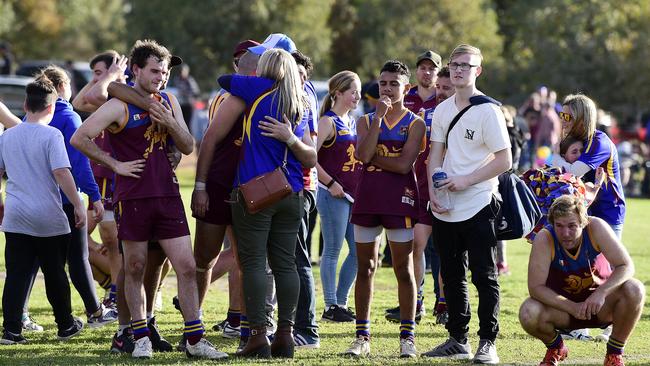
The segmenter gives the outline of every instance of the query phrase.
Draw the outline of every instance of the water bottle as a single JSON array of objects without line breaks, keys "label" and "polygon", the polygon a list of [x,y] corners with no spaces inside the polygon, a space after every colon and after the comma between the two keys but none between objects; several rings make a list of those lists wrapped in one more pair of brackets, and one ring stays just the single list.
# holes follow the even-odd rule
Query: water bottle
[{"label": "water bottle", "polygon": [[450,210],[453,208],[451,200],[450,192],[445,186],[441,186],[441,182],[449,177],[447,175],[441,168],[436,168],[432,177],[432,181],[434,190],[434,194],[439,205],[448,210]]}]

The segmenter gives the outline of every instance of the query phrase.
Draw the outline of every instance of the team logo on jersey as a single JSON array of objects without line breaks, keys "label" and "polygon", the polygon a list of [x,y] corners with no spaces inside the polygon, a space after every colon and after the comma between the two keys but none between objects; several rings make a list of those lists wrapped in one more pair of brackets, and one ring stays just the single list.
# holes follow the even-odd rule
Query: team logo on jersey
[{"label": "team logo on jersey", "polygon": [[471,140],[475,139],[474,138],[475,130],[466,129],[465,138]]},{"label": "team logo on jersey", "polygon": [[235,140],[234,141],[234,145],[239,147],[241,146],[243,142],[243,138],[240,137]]},{"label": "team logo on jersey", "polygon": [[585,278],[574,274],[568,276],[565,280],[565,284],[566,286],[562,288],[567,292],[573,294],[578,294],[591,287],[594,283],[593,278],[590,273],[584,273]]},{"label": "team logo on jersey", "polygon": [[148,112],[145,112],[141,113],[137,113],[133,115],[133,120],[136,121],[145,119],[149,114]]},{"label": "team logo on jersey", "polygon": [[401,202],[405,204],[407,204],[413,207],[414,207],[415,203],[415,192],[414,190],[407,187],[405,187],[403,195],[401,198]]},{"label": "team logo on jersey", "polygon": [[404,135],[408,135],[409,126],[401,126],[399,131],[399,135],[406,136]]},{"label": "team logo on jersey", "polygon": [[338,135],[339,133],[339,136],[349,135],[351,134],[349,130],[344,129],[340,129],[342,130],[339,130]]}]

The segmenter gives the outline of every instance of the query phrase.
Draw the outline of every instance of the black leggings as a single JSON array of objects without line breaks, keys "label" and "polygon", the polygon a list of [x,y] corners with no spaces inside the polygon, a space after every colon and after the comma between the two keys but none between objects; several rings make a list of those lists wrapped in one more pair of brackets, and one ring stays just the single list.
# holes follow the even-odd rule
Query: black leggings
[{"label": "black leggings", "polygon": [[12,333],[20,334],[22,330],[21,320],[25,298],[33,282],[33,273],[34,263],[39,262],[44,278],[47,298],[53,308],[55,319],[59,329],[67,329],[73,324],[69,283],[64,269],[67,244],[70,239],[69,234],[51,237],[38,237],[22,234],[5,232],[6,242],[5,252],[6,272],[7,276],[5,282],[2,299],[3,315],[3,327]]},{"label": "black leggings", "polygon": [[74,205],[70,204],[64,204],[63,209],[68,219],[71,231],[71,237],[67,251],[67,261],[70,279],[83,301],[87,313],[94,313],[99,309],[100,305],[96,293],[91,267],[89,261],[89,255],[87,239],[87,225],[77,229],[75,226]]}]

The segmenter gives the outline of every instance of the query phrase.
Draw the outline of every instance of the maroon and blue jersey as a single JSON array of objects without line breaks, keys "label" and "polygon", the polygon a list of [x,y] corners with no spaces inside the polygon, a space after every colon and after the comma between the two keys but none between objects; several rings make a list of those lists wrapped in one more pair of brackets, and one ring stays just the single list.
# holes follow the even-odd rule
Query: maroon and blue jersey
[{"label": "maroon and blue jersey", "polygon": [[591,233],[588,227],[583,230],[582,237],[582,241],[576,252],[572,254],[562,247],[551,224],[545,227],[551,235],[553,240],[552,258],[546,283],[546,286],[561,295],[574,302],[583,302],[593,293],[598,286],[602,285],[611,274],[611,270],[608,265],[603,266],[598,264],[597,257],[601,252],[600,247],[592,239]]},{"label": "maroon and blue jersey", "polygon": [[[363,166],[359,182],[356,187],[355,200],[351,214],[378,214],[418,218],[418,191],[416,179],[412,168],[407,174],[401,174],[384,170],[371,163]],[[412,112],[407,110],[403,115],[391,123],[384,118],[381,122],[383,126],[379,135],[376,150],[377,156],[392,157],[399,157],[406,142],[411,128],[420,118]],[[365,123],[369,129],[374,113],[360,117],[359,123]]]},{"label": "maroon and blue jersey", "polygon": [[592,169],[583,178],[585,182],[594,182],[595,176],[595,171],[598,167],[602,167],[605,172],[605,180],[600,189],[594,201],[589,208],[589,215],[601,218],[609,224],[614,225],[623,224],[625,216],[625,199],[620,176],[619,161],[616,147],[606,134],[597,129],[592,138],[584,143],[585,148],[578,160],[590,167]]},{"label": "maroon and blue jersey", "polygon": [[[221,86],[235,96],[243,99],[246,104],[246,109],[244,119],[241,152],[234,186],[241,185],[258,176],[272,171],[283,165],[284,155],[287,150],[287,162],[284,170],[288,181],[295,193],[303,190],[303,178],[302,165],[285,143],[271,137],[263,136],[259,125],[259,121],[267,121],[264,116],[270,116],[279,121],[283,121],[282,111],[279,107],[279,96],[274,85],[275,81],[270,79],[251,76],[230,75],[220,77],[219,82]],[[293,133],[301,140],[307,128],[306,119],[302,118],[293,128]]]},{"label": "maroon and blue jersey", "polygon": [[[319,108],[320,110],[318,99],[315,88],[311,82],[307,81],[304,86],[304,90],[307,98],[308,105],[303,115],[303,119],[306,119],[310,133],[312,137],[317,135],[318,128]],[[311,168],[303,168],[303,182],[305,190],[317,191],[318,174],[315,166]]]},{"label": "maroon and blue jersey", "polygon": [[[100,178],[104,178],[108,179],[113,180],[115,173],[109,168],[93,161],[91,161],[91,166],[93,173],[94,177]],[[112,153],[109,140],[108,140],[106,131],[102,131],[94,140],[95,144],[102,150],[110,154]]]},{"label": "maroon and blue jersey", "polygon": [[434,108],[436,105],[436,97],[435,93],[429,98],[426,101],[422,99],[418,93],[418,87],[416,86],[411,88],[405,97],[403,103],[406,108],[417,114],[421,113],[428,109]]},{"label": "maroon and blue jersey", "polygon": [[[139,174],[141,178],[135,178],[115,175],[115,181],[114,202],[133,199],[180,196],[178,183],[167,155],[167,148],[173,145],[173,141],[167,131],[161,132],[153,125],[148,112],[133,105],[122,102],[125,109],[125,119],[119,122],[118,129],[110,130],[109,140],[114,156],[117,160],[122,162],[145,159],[145,165],[143,171]],[[173,105],[165,92],[155,95],[158,99],[163,98],[171,105]]]},{"label": "maroon and blue jersey", "polygon": [[[243,114],[232,127],[226,136],[220,143],[216,145],[207,180],[207,184],[217,184],[224,187],[232,187],[236,175],[237,167],[242,142],[243,118]],[[216,96],[209,107],[209,120],[211,124],[214,117],[223,101],[231,95],[227,91]],[[215,123],[219,123],[218,119]]]},{"label": "maroon and blue jersey", "polygon": [[333,179],[341,185],[344,191],[354,197],[354,192],[359,180],[360,175],[362,168],[362,162],[358,160],[354,156],[357,138],[356,133],[356,124],[355,119],[348,115],[349,122],[347,122],[330,110],[323,114],[333,121],[334,137],[329,140],[324,141],[318,153],[318,163]]},{"label": "maroon and blue jersey", "polygon": [[415,162],[414,167],[418,184],[419,196],[420,201],[425,201],[426,203],[429,199],[428,184],[428,171],[427,173],[428,158],[430,147],[431,125],[434,108],[426,109],[422,114],[418,115],[424,120],[426,129],[425,134],[425,144],[424,149],[418,156]]}]

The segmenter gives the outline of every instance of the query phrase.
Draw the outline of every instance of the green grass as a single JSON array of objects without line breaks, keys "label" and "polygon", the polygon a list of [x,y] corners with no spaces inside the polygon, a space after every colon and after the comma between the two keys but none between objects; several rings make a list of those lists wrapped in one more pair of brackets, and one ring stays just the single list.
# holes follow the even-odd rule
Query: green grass
[{"label": "green grass", "polygon": [[[0,346],[0,365],[86,364],[95,365],[150,364],[184,364],[189,361],[181,353],[155,354],[152,360],[145,362],[131,360],[129,355],[114,356],[109,354],[110,339],[116,327],[110,326],[96,330],[87,329],[78,337],[64,343],[56,341],[56,328],[49,304],[45,297],[42,278],[38,278],[32,294],[30,312],[47,330],[42,333],[26,333],[29,344],[14,346]],[[502,363],[537,365],[545,352],[543,344],[527,335],[517,321],[518,307],[527,295],[526,278],[529,245],[522,241],[508,243],[508,257],[512,275],[501,278],[501,298],[500,333],[496,344]],[[397,288],[391,269],[382,268],[377,272],[372,318],[372,356],[360,363],[384,365],[411,364],[462,364],[462,362],[436,361],[426,359],[398,360],[398,325],[382,319],[384,310],[397,304]],[[650,286],[650,251],[649,244],[650,200],[630,199],[624,235],[624,242],[636,264],[637,276],[646,286]],[[360,362],[338,356],[353,338],[354,324],[341,325],[321,322],[321,346],[319,350],[296,351],[295,365],[356,365]],[[627,365],[650,365],[650,304],[646,302],[642,317],[625,350]],[[427,276],[427,315],[416,329],[418,350],[423,352],[445,340],[447,334],[444,328],[435,324],[431,312],[433,293],[431,277]],[[164,287],[165,309],[156,316],[163,334],[174,343],[178,342],[182,329],[182,317],[174,310],[170,300],[175,293],[175,278],[169,276]],[[204,306],[204,321],[208,329],[223,318],[227,310],[227,281],[221,278],[211,288]],[[605,349],[604,344],[569,341],[570,357],[564,364],[601,365]],[[188,212],[193,179],[191,169],[184,169],[179,172],[181,180],[183,197]],[[224,339],[210,330],[207,337],[220,349],[233,353],[238,341]],[[478,323],[476,317],[477,298],[474,289],[470,286],[473,316],[470,328],[472,345],[476,348]],[[324,306],[320,284],[319,269],[316,265],[314,272],[317,290],[317,314],[321,314]],[[73,308],[78,316],[83,316],[83,304],[73,288]],[[232,358],[225,363],[246,364],[257,362],[265,364],[279,364],[285,362],[239,360]],[[0,258],[0,283],[4,283],[4,258]],[[191,361],[195,365],[209,364],[213,362]],[[1,237],[0,250],[4,250],[4,236]],[[193,230],[194,220],[190,218],[190,226]]]}]

